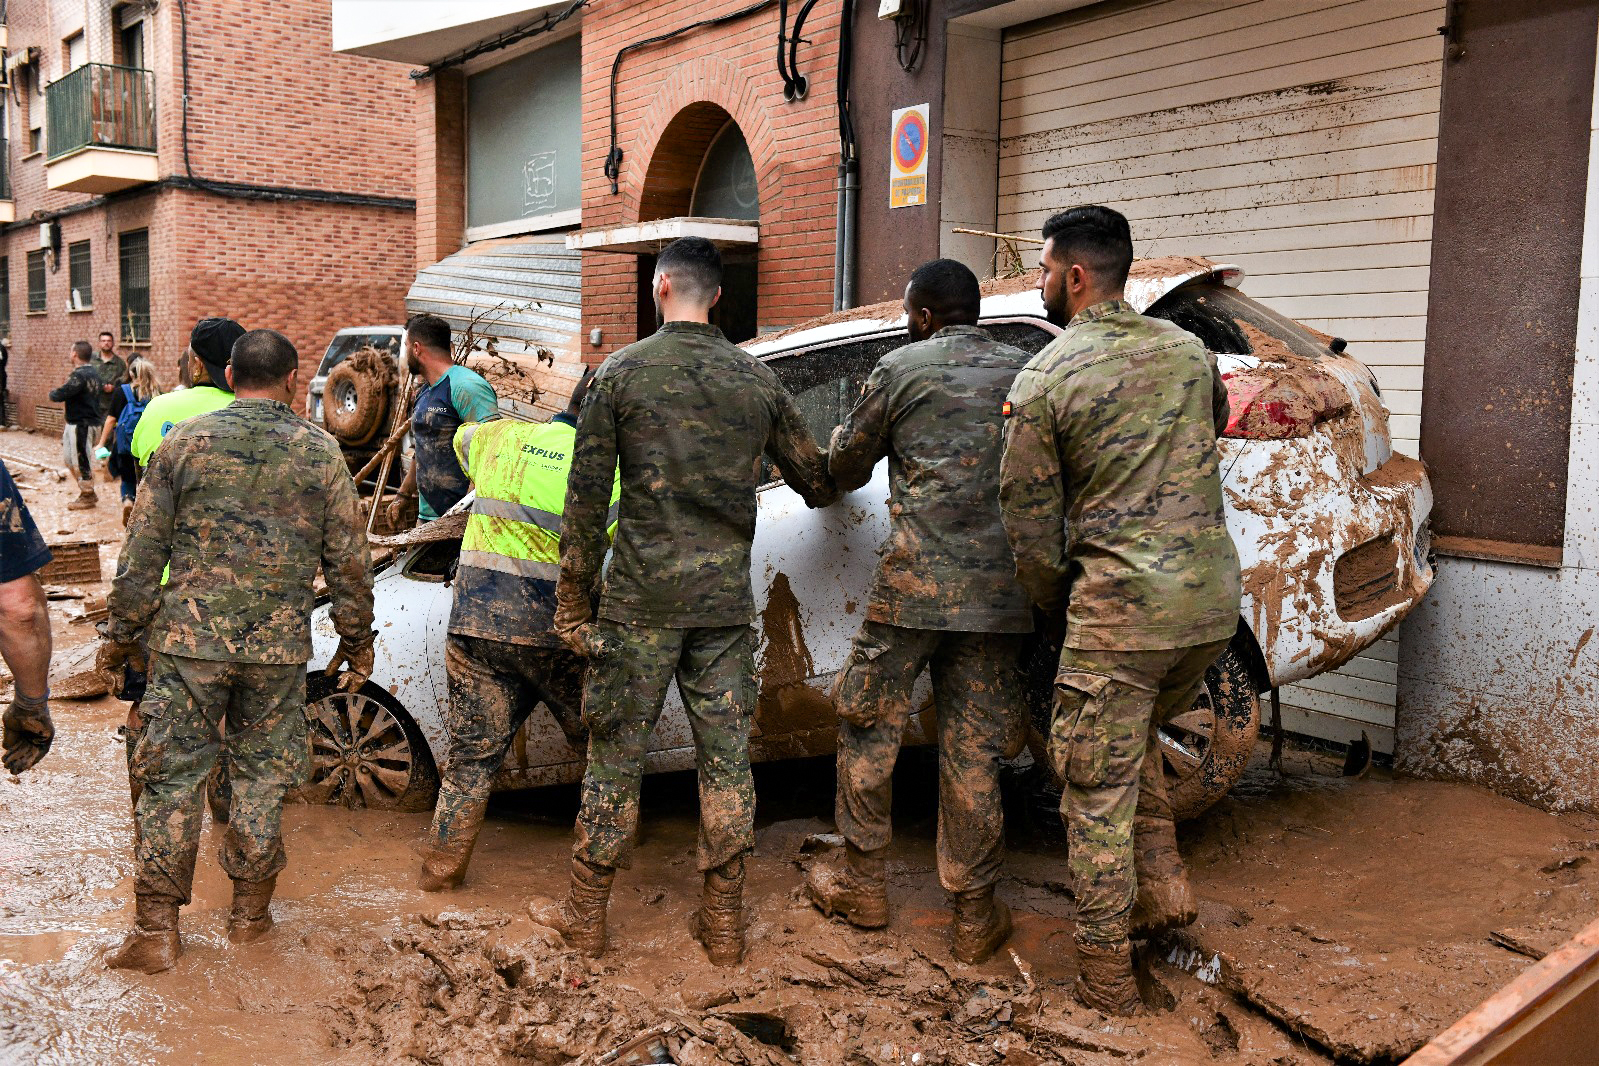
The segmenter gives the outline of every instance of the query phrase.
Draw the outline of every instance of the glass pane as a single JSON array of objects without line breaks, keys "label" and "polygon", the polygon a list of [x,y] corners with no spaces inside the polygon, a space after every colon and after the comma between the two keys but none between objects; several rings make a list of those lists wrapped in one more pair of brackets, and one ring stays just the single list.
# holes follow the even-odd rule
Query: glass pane
[{"label": "glass pane", "polygon": [[47,310],[45,249],[28,251],[27,265],[28,273],[28,313],[39,313]]},{"label": "glass pane", "polygon": [[123,343],[149,342],[150,338],[149,238],[147,230],[138,230],[119,234],[119,287],[120,291],[119,332]]},{"label": "glass pane", "polygon": [[706,154],[692,199],[691,214],[700,217],[723,218],[757,221],[759,217],[758,191],[753,161],[744,137],[736,124],[729,122],[713,142]]},{"label": "glass pane", "polygon": [[69,305],[73,310],[93,307],[92,281],[92,264],[89,241],[82,241],[69,244]]},{"label": "glass pane", "polygon": [[1148,311],[1151,316],[1165,319],[1196,335],[1214,353],[1243,355],[1252,354],[1253,348],[1245,331],[1245,325],[1282,341],[1294,354],[1310,358],[1322,358],[1329,354],[1326,343],[1297,322],[1280,315],[1234,289],[1220,285],[1195,285],[1178,289],[1161,300]]},{"label": "glass pane", "polygon": [[469,77],[467,86],[468,156],[468,226],[482,226],[577,209],[580,204],[580,134],[581,60],[579,39],[573,37]]}]

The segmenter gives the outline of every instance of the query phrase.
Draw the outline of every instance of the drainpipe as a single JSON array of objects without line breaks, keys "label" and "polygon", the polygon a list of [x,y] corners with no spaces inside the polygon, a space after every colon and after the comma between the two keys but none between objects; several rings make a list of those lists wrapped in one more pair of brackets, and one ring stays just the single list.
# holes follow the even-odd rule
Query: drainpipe
[{"label": "drainpipe", "polygon": [[856,305],[856,290],[855,283],[856,201],[859,189],[858,163],[851,158],[838,166],[838,196],[836,229],[834,311],[850,309]]}]

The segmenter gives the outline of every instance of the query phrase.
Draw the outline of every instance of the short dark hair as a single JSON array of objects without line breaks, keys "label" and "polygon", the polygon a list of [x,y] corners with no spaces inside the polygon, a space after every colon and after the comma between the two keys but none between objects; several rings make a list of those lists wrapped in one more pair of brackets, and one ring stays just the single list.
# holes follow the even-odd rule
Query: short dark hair
[{"label": "short dark hair", "polygon": [[112,337],[115,342],[116,336],[111,330],[102,330],[99,335],[99,337]]},{"label": "short dark hair", "polygon": [[428,314],[418,314],[408,320],[405,328],[410,339],[447,356],[452,353],[452,332],[449,323],[436,315]]},{"label": "short dark hair", "polygon": [[977,277],[964,263],[950,259],[938,259],[923,264],[916,269],[911,276],[908,288],[908,296],[912,306],[930,309],[942,321],[956,320],[960,323],[975,323],[980,312],[981,292]]},{"label": "short dark hair", "polygon": [[723,264],[719,251],[711,241],[701,237],[691,236],[677,239],[663,249],[657,258],[655,270],[656,274],[669,273],[673,278],[675,286],[681,295],[708,306],[714,298],[723,278]]},{"label": "short dark hair", "polygon": [[1128,219],[1118,211],[1099,205],[1078,206],[1054,215],[1043,225],[1042,236],[1047,241],[1053,239],[1055,259],[1066,264],[1075,263],[1085,266],[1102,284],[1118,286],[1124,285],[1133,260],[1133,248]]},{"label": "short dark hair", "polygon": [[281,381],[298,366],[299,358],[294,345],[281,333],[267,328],[248,331],[233,344],[231,354],[232,381],[235,389],[269,386]]},{"label": "short dark hair", "polygon": [[89,361],[92,357],[93,348],[88,341],[81,340],[73,343],[73,350],[76,357],[82,361]]}]

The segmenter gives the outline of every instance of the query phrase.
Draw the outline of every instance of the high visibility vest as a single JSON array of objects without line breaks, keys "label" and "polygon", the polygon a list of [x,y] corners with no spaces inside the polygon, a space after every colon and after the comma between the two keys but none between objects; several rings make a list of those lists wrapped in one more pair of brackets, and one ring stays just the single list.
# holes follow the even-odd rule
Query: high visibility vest
[{"label": "high visibility vest", "polygon": [[[548,423],[536,424],[507,419],[461,425],[452,441],[456,456],[476,491],[462,543],[460,565],[555,582],[559,573],[559,548],[565,499],[576,427],[562,417]],[[613,486],[607,534],[614,536],[620,490],[619,476]]]}]

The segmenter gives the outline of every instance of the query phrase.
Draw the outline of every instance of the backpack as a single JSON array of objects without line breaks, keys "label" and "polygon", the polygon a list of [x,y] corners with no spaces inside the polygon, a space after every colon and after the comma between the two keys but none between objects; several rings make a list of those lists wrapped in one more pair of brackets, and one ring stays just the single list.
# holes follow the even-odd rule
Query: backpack
[{"label": "backpack", "polygon": [[131,453],[131,444],[135,428],[149,401],[139,400],[131,385],[123,383],[120,387],[123,391],[126,402],[117,419],[114,439],[115,451],[119,453]]}]

